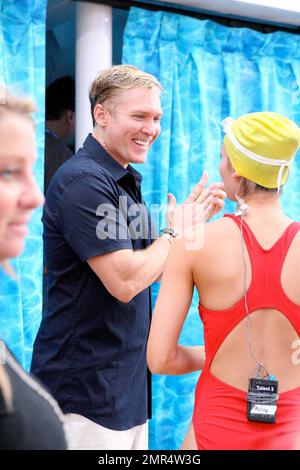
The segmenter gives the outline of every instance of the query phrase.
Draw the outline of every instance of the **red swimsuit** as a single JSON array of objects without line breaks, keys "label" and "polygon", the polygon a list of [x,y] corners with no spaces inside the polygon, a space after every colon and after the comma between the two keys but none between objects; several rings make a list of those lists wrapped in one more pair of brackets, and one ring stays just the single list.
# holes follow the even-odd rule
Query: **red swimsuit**
[{"label": "red swimsuit", "polygon": [[[195,405],[193,419],[194,430],[198,449],[238,449],[251,450],[300,449],[300,386],[291,390],[279,394],[276,422],[274,424],[251,422],[247,420],[247,392],[227,384],[210,374],[210,366],[217,351],[226,337],[246,316],[243,297],[233,306],[221,311],[207,310],[199,304],[200,315],[203,322],[206,353],[206,363],[197,385],[195,397]],[[244,237],[252,268],[252,280],[247,293],[249,313],[266,308],[278,310],[287,318],[300,337],[300,307],[291,301],[284,292],[280,280],[282,267],[290,246],[295,236],[300,229],[300,224],[296,222],[291,223],[284,233],[270,249],[266,250],[261,247],[250,228],[244,220],[243,227]],[[240,218],[232,215],[226,215],[232,218],[240,228]],[[291,357],[293,352],[291,347]]]}]

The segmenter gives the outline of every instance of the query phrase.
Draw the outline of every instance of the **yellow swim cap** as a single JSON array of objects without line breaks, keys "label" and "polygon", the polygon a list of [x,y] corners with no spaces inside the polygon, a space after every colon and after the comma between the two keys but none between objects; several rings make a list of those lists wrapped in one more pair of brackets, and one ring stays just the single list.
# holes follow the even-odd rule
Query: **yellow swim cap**
[{"label": "yellow swim cap", "polygon": [[289,168],[300,145],[300,129],[294,122],[283,116],[274,112],[257,112],[244,115],[235,120],[231,118],[226,118],[222,123],[223,129],[226,134],[224,141],[225,148],[230,161],[234,169],[239,175],[264,187],[269,188],[278,188],[286,182]]}]

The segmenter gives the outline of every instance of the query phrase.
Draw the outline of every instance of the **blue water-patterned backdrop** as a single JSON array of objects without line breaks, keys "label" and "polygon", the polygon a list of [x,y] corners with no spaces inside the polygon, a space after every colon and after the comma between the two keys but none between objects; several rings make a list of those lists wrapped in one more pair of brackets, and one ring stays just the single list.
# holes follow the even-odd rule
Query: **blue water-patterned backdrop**
[{"label": "blue water-patterned backdrop", "polygon": [[[0,83],[7,85],[14,93],[32,97],[36,104],[37,110],[35,117],[38,152],[38,159],[35,166],[35,173],[38,183],[41,188],[43,184],[44,164],[44,105],[45,83],[45,32],[46,6],[47,0],[0,0]],[[41,210],[37,210],[34,214],[30,226],[30,233],[26,241],[26,248],[23,254],[12,263],[20,281],[16,282],[6,275],[0,269],[0,338],[4,339],[25,368],[29,368],[32,351],[32,346],[41,318],[42,284],[42,238]]]},{"label": "blue water-patterned backdrop", "polygon": [[[282,32],[266,34],[245,28],[230,28],[208,20],[200,20],[181,15],[131,8],[124,35],[123,62],[135,65],[159,78],[165,90],[162,97],[163,110],[162,135],[154,144],[146,164],[138,168],[143,176],[143,193],[148,204],[166,202],[166,194],[173,191],[178,201],[183,201],[192,185],[196,183],[204,167],[212,180],[219,180],[218,169],[222,136],[220,121],[230,114],[234,118],[249,112],[264,110],[276,111],[290,117],[300,124],[300,36]],[[180,377],[155,376],[153,381],[154,397],[154,416],[150,428],[151,449],[175,449],[179,447],[191,418],[197,373]],[[285,208],[289,215],[299,220],[300,200],[300,161],[298,157],[295,162],[288,186],[282,198]],[[195,297],[181,336],[181,343],[189,345],[203,344],[202,328],[197,311],[197,300]],[[154,301],[158,289],[154,288]],[[173,312],[169,312],[171,322]]]}]

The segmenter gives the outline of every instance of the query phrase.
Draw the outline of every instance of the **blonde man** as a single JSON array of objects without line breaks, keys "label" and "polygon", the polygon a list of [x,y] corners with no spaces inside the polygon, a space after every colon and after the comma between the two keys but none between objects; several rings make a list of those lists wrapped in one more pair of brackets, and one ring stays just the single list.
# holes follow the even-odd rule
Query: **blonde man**
[{"label": "blonde man", "polygon": [[[90,91],[91,110],[94,122],[93,134],[87,137],[82,147],[55,175],[48,189],[43,219],[45,228],[45,259],[49,276],[49,304],[35,343],[32,370],[50,389],[67,415],[71,448],[90,449],[146,449],[148,434],[146,422],[149,416],[150,392],[146,361],[146,348],[151,312],[150,286],[161,274],[175,234],[174,228],[169,226],[161,236],[153,242],[149,228],[149,217],[141,195],[141,175],[131,167],[130,163],[144,163],[149,149],[160,133],[160,122],[162,114],[160,99],[161,86],[155,77],[130,66],[113,66],[101,73],[92,83]],[[205,183],[204,178],[194,189],[189,199],[190,204],[203,203],[205,208],[209,202],[198,199]],[[210,214],[223,203],[219,201],[210,208]],[[176,206],[173,196],[169,207]],[[215,194],[223,196],[218,187]]]}]

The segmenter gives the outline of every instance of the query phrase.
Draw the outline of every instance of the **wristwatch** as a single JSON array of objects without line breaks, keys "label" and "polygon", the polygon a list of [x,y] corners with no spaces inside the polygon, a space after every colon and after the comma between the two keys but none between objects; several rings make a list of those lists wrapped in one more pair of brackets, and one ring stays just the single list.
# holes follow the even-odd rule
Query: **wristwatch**
[{"label": "wristwatch", "polygon": [[161,235],[162,237],[167,239],[172,245],[174,240],[174,239],[178,237],[178,232],[176,229],[170,228],[163,228],[161,231]]}]

